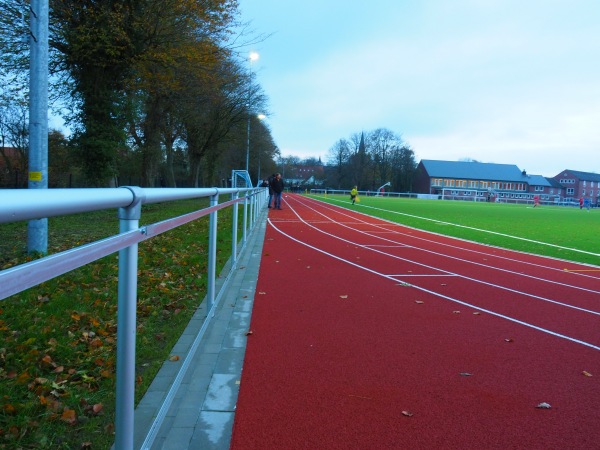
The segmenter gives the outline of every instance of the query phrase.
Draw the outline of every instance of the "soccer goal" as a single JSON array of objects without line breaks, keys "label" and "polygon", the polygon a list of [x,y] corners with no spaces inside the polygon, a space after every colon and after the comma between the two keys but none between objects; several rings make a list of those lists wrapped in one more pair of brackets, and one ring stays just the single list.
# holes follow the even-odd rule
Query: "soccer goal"
[{"label": "soccer goal", "polygon": [[246,170],[233,170],[231,179],[232,187],[235,188],[249,188],[253,187],[249,174]]},{"label": "soccer goal", "polygon": [[443,200],[477,201],[483,202],[490,201],[495,201],[495,197],[493,193],[489,191],[466,189],[443,188],[441,198]]}]

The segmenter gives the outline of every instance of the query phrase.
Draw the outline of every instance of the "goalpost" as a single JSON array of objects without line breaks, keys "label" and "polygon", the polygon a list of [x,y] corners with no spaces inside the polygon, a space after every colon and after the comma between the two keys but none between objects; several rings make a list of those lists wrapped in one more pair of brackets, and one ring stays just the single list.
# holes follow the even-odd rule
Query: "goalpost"
[{"label": "goalpost", "polygon": [[251,179],[248,172],[245,170],[233,170],[231,180],[232,188],[248,188],[253,187]]},{"label": "goalpost", "polygon": [[483,202],[490,201],[495,201],[495,193],[492,191],[487,191],[472,189],[450,188],[442,188],[441,200],[479,201]]}]

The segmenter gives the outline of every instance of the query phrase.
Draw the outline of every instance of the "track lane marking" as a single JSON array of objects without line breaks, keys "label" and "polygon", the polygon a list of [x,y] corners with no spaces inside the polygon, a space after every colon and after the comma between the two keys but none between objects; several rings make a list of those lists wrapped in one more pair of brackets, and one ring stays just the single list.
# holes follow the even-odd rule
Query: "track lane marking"
[{"label": "track lane marking", "polygon": [[[563,339],[600,351],[600,347],[590,343],[531,324],[478,306],[473,305],[464,301],[432,291],[422,287],[410,284],[410,286],[421,291],[452,302],[484,312],[489,314],[524,326]],[[373,274],[395,282],[401,281],[396,278],[381,273],[320,249],[298,239],[288,234],[281,230],[269,219],[267,220],[276,231],[297,243],[312,249],[327,256],[355,267]]]},{"label": "track lane marking", "polygon": [[[388,253],[372,248],[360,245],[353,241],[348,240],[320,229],[308,223],[304,222],[302,218],[291,205],[288,204],[293,213],[298,217],[299,221],[311,228],[321,233],[350,244],[396,259],[442,273],[454,275],[470,281],[513,293],[560,306],[590,314],[600,316],[600,312],[568,304],[522,291],[477,279],[443,269]],[[478,264],[493,270],[504,270],[493,267]],[[512,274],[526,276],[526,275],[505,270],[504,271]],[[540,281],[550,281],[530,276],[530,278],[537,279]],[[411,247],[417,250],[423,250],[416,247]],[[566,287],[572,287],[569,285],[565,285],[558,283]],[[447,255],[440,254],[442,257]],[[464,262],[471,263],[469,260]],[[436,254],[435,252],[430,252]],[[590,292],[595,293],[595,291]]]},{"label": "track lane marking", "polygon": [[[538,277],[528,274],[518,272],[457,257],[431,250],[425,249],[408,244],[402,244],[392,240],[379,236],[373,235],[365,231],[352,228],[346,225],[342,222],[338,222],[332,219],[327,215],[316,210],[309,205],[303,205],[312,209],[314,212],[328,218],[333,223],[338,224],[358,233],[364,234],[370,237],[390,242],[397,245],[404,245],[406,247],[444,257],[490,269],[528,278],[543,282],[554,284],[568,288],[579,290],[595,294],[600,294],[600,291],[590,289],[545,278]],[[510,261],[534,266],[553,271],[564,272],[564,270],[530,263],[513,259],[514,258],[506,258],[491,254],[455,246],[409,235],[409,237],[426,241],[438,245],[444,246],[463,251],[472,252],[493,258],[497,258],[506,259]],[[477,281],[477,280],[465,276],[465,278]],[[318,204],[327,205],[329,204],[320,202]],[[407,235],[404,233],[398,233],[402,235]],[[597,279],[594,276],[589,278]],[[498,284],[493,286],[501,287]],[[483,281],[478,282],[485,283]]]},{"label": "track lane marking", "polygon": [[[438,245],[462,250],[466,252],[479,254],[495,258],[532,266],[554,271],[565,272],[569,272],[582,277],[598,280],[598,277],[588,275],[580,272],[584,272],[584,270],[576,270],[562,269],[543,265],[475,250],[428,239],[410,234],[389,230],[396,234],[418,240],[423,240]],[[325,202],[312,198],[303,197],[302,200],[307,201],[322,206],[335,207],[339,213],[347,217],[358,220],[348,212],[364,216],[372,220],[372,217],[362,212],[349,210],[340,206]],[[442,237],[443,238],[472,243],[474,241],[467,241],[463,239],[439,234],[432,231],[425,231],[412,227],[404,225],[384,219],[379,218],[380,223],[373,226],[382,227],[381,221],[388,226],[404,229],[412,229],[416,231]],[[589,264],[542,256],[499,247],[480,244],[481,245],[516,253],[522,253],[535,256],[541,258],[545,258],[588,267],[595,268],[596,266]],[[372,208],[382,211],[419,218],[419,217],[380,208]],[[578,251],[575,249],[565,247],[564,249]],[[600,271],[600,269],[593,269],[592,272]],[[300,203],[303,204],[299,199],[294,199]],[[365,224],[369,223],[364,221]]]},{"label": "track lane marking", "polygon": [[[556,248],[600,257],[600,254],[578,249],[567,247],[557,245],[535,240],[520,237],[498,232],[462,225],[452,223],[409,214],[396,211],[386,210],[382,208],[377,208],[377,207],[361,205],[363,207],[387,212],[391,213],[419,219],[436,223],[443,225],[453,226],[459,228],[463,228],[481,232],[524,241]],[[340,201],[336,199],[330,199],[333,201]]]}]

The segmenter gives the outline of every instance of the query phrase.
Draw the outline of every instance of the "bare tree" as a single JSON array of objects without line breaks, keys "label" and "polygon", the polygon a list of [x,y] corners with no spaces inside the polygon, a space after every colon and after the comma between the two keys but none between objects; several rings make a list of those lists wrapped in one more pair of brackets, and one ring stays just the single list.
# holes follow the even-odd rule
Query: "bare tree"
[{"label": "bare tree", "polygon": [[346,182],[351,182],[351,180],[347,180],[349,168],[348,166],[351,154],[352,154],[351,143],[345,139],[340,139],[330,148],[327,157],[327,162],[330,167],[333,167],[333,172],[329,177],[330,184],[334,184],[337,188],[341,188]]}]

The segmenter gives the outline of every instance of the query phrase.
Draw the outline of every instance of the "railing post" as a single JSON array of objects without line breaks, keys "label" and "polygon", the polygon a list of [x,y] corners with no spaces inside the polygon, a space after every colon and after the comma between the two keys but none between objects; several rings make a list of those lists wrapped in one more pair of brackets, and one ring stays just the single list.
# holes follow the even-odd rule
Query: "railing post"
[{"label": "railing post", "polygon": [[[239,204],[235,202],[232,207],[232,261],[234,266],[237,261],[237,245],[238,237],[237,239],[238,231],[238,216]],[[239,198],[239,192],[232,193],[232,200],[235,200]]]},{"label": "railing post", "polygon": [[[208,311],[212,310],[215,301],[216,269],[217,238],[218,220],[217,211],[215,211],[210,213],[209,226],[208,267],[207,275],[208,277],[207,293],[208,305]],[[218,193],[210,197],[210,207],[218,205],[219,194]]]},{"label": "railing post", "polygon": [[[138,244],[134,244],[119,251],[118,296],[116,388],[116,427],[115,446],[116,450],[133,450],[134,436],[134,418],[135,368],[136,320],[137,288]],[[139,228],[139,221],[141,214],[141,207],[144,196],[143,192],[140,188],[132,187],[126,187],[133,192],[133,202],[127,207],[119,208],[118,215],[120,222],[120,232],[124,233]]]},{"label": "railing post", "polygon": [[247,236],[248,216],[248,210],[249,206],[248,191],[246,190],[244,194],[245,195],[244,204],[243,228],[243,243],[245,244],[247,240]]},{"label": "railing post", "polygon": [[250,228],[252,229],[253,228],[256,221],[257,213],[257,208],[256,210],[257,204],[255,192],[253,189],[251,199],[252,209],[251,224]]}]

